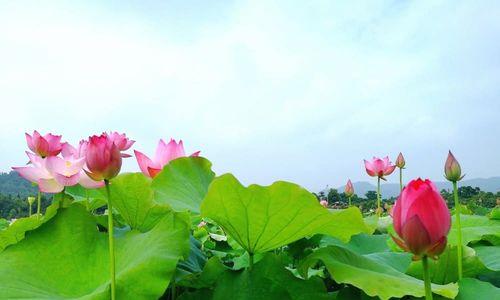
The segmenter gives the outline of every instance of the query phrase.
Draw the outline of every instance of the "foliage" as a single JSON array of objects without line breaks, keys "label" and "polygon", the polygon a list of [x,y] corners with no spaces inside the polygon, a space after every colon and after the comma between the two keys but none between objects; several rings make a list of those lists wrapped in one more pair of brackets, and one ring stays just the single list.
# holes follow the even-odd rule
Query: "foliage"
[{"label": "foliage", "polygon": [[[140,173],[123,173],[110,181],[110,194],[114,209],[117,279],[117,299],[350,299],[418,299],[424,295],[421,263],[396,247],[389,234],[394,234],[391,216],[377,217],[369,213],[375,204],[372,193],[368,192],[365,199],[354,195],[352,202],[356,207],[347,208],[345,194],[332,189],[316,196],[294,183],[279,181],[269,186],[250,185],[244,187],[231,173],[216,177],[209,160],[199,157],[185,157],[170,161],[153,180]],[[42,216],[27,217],[27,200],[10,194],[0,208],[15,212],[6,217],[25,216],[12,223],[0,218],[0,299],[109,299],[110,284],[108,267],[109,257],[107,240],[106,205],[109,200],[103,189],[89,190],[77,185],[45,201],[47,208]],[[459,281],[456,271],[456,228],[454,223],[448,237],[449,245],[438,259],[430,262],[432,286],[436,299],[497,299],[500,283],[500,218],[488,199],[495,197],[477,189],[462,187],[463,204],[474,214],[462,216],[464,278]],[[487,216],[477,215],[478,209],[469,204],[478,197],[483,197],[480,203]],[[319,204],[317,197],[325,197],[335,209],[326,209]],[[370,216],[363,218],[362,211]]]}]

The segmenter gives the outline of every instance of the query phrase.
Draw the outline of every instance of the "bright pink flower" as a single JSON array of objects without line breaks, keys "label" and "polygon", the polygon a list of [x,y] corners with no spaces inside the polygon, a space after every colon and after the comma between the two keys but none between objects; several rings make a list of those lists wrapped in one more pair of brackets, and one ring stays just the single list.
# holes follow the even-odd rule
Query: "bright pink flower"
[{"label": "bright pink flower", "polygon": [[405,164],[405,160],[401,152],[400,152],[396,160],[396,163],[395,163],[397,167],[401,169],[404,168]]},{"label": "bright pink flower", "polygon": [[[127,138],[125,134],[121,134],[117,132],[113,132],[107,133],[102,133],[107,136],[110,140],[112,140],[120,152],[128,150],[135,142],[134,140],[131,140]],[[120,153],[123,158],[131,157],[131,155],[124,153]]]},{"label": "bright pink flower", "polygon": [[61,137],[60,135],[53,135],[49,133],[43,136],[42,136],[35,130],[32,136],[25,132],[26,139],[29,149],[38,155],[42,157],[55,156],[60,153],[62,148]]},{"label": "bright pink flower", "polygon": [[423,255],[427,255],[431,257],[435,257],[443,252],[446,246],[447,240],[447,235],[450,229],[451,221],[447,205],[434,184],[429,179],[423,180],[419,178],[410,182],[402,191],[393,208],[392,212],[394,228],[399,237],[393,237],[394,241],[403,249],[414,254],[417,258]]},{"label": "bright pink flower", "polygon": [[[160,139],[156,151],[154,158],[152,159],[140,152],[136,150],[134,152],[141,171],[145,175],[149,177],[154,178],[163,168],[167,164],[172,160],[180,157],[184,157],[185,153],[182,140],[180,140],[178,144],[173,138],[167,145],[162,139]],[[189,156],[198,156],[201,151],[197,151]]]},{"label": "bright pink flower", "polygon": [[383,159],[377,158],[378,157],[373,157],[372,161],[370,161],[364,160],[365,167],[368,174],[369,175],[373,177],[378,177],[384,180],[384,176],[389,175],[395,170],[396,166],[394,165],[390,162],[388,157],[387,156]]},{"label": "bright pink flower", "polygon": [[325,200],[321,200],[320,203],[323,207],[327,208],[328,206],[328,202]]},{"label": "bright pink flower", "polygon": [[445,177],[450,181],[455,182],[460,181],[465,175],[465,173],[462,177],[461,173],[461,169],[460,165],[450,150],[447,158],[444,169],[445,173]]},{"label": "bright pink flower", "polygon": [[354,193],[354,188],[352,183],[350,179],[349,179],[346,184],[344,192],[347,197],[352,197]]},{"label": "bright pink flower", "polygon": [[107,180],[115,177],[120,171],[122,163],[122,157],[119,149],[114,140],[105,133],[99,136],[93,135],[95,136],[90,137],[86,148],[86,166],[88,169],[87,173],[89,177],[96,181]]}]

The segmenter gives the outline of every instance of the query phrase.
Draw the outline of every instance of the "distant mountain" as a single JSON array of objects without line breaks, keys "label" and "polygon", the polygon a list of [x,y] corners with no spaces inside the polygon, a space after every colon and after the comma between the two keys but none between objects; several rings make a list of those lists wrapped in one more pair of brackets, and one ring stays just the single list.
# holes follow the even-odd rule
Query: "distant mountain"
[{"label": "distant mountain", "polygon": [[35,187],[28,181],[19,176],[16,172],[12,171],[8,173],[0,173],[0,194],[5,195],[9,195],[16,196],[18,195],[22,197],[33,196],[37,193],[37,188]]},{"label": "distant mountain", "polygon": [[[500,191],[500,177],[493,177],[489,178],[476,178],[465,180],[460,181],[457,186],[466,186],[479,187],[482,191],[491,192],[495,193]],[[395,197],[399,195],[399,189],[400,191],[399,183],[381,183],[381,192],[384,198],[391,197]],[[376,191],[376,185],[365,181],[361,181],[359,182],[353,182],[355,193],[359,196],[363,196],[369,191]],[[451,182],[439,181],[435,183],[439,190],[445,189],[446,190],[452,190]],[[341,186],[336,189],[340,192],[344,191],[345,186]]]}]

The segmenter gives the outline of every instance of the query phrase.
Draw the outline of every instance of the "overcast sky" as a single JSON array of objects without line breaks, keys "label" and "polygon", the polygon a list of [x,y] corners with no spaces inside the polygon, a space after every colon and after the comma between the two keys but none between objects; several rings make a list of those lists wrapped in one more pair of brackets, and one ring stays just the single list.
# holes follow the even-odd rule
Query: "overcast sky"
[{"label": "overcast sky", "polygon": [[[232,172],[244,183],[268,184],[280,179],[296,182],[312,190],[341,185],[348,179],[372,181],[365,173],[362,161],[366,158],[389,155],[393,161],[401,150],[407,159],[406,178],[419,176],[441,180],[448,148],[454,152],[468,178],[500,176],[500,3],[496,1],[370,1],[360,5],[345,1],[4,1],[0,1],[0,171],[26,162],[24,132],[34,130],[62,134],[64,139],[73,142],[104,130],[118,130],[136,140],[135,149],[151,155],[159,138],[183,138],[188,153],[198,150],[212,161],[216,173]],[[124,168],[128,171],[138,170],[134,158],[129,158]],[[398,182],[395,174],[388,181]]]}]

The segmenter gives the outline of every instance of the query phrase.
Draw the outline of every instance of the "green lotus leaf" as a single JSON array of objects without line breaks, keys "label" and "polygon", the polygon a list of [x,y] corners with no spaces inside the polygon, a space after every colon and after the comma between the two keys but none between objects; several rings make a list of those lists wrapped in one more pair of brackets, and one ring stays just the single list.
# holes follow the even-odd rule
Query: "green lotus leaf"
[{"label": "green lotus leaf", "polygon": [[[500,237],[500,220],[489,219],[485,216],[471,215],[461,215],[461,221],[462,243],[464,246],[471,242],[481,240],[485,236],[491,235],[493,236]],[[452,216],[453,223],[450,231],[448,235],[448,244],[453,245],[457,245],[457,229],[455,216]]]},{"label": "green lotus leaf", "polygon": [[[94,219],[81,204],[74,204],[69,207],[60,209],[56,216],[35,230],[28,232],[24,240],[10,246],[0,253],[0,299],[109,299],[110,292],[108,238],[106,233],[99,232]],[[115,236],[117,299],[157,299],[164,293],[175,270],[177,262],[189,253],[189,215],[169,212],[149,231],[144,233],[134,230],[120,230]]]},{"label": "green lotus leaf", "polygon": [[10,245],[15,244],[23,239],[24,239],[26,232],[33,230],[39,227],[46,222],[53,218],[56,214],[61,205],[61,201],[54,201],[46,210],[45,214],[41,216],[36,215],[32,215],[31,217],[22,218],[15,220],[11,225],[0,231],[0,252]]},{"label": "green lotus leaf", "polygon": [[[300,264],[298,269],[305,278],[309,268],[322,261],[333,278],[336,282],[350,284],[362,290],[369,296],[377,296],[384,300],[394,297],[398,298],[408,295],[417,297],[421,297],[425,295],[424,288],[424,282],[420,280],[405,274],[393,268],[386,264],[369,257],[359,254],[340,246],[327,246],[329,247],[319,249],[308,257]],[[432,289],[434,293],[450,298],[454,298],[458,292],[458,288],[456,284],[439,285],[433,284]]]},{"label": "green lotus leaf", "polygon": [[264,300],[271,299],[302,299],[306,300],[315,299],[330,299],[320,278],[316,277],[306,280],[297,278],[283,266],[278,257],[269,252],[259,263],[255,264],[252,270],[236,271],[226,271],[218,281],[213,296],[212,300],[224,300],[228,299],[237,300],[243,300],[250,299],[255,300],[260,299]]},{"label": "green lotus leaf", "polygon": [[103,188],[99,189],[87,189],[80,185],[76,185],[74,186],[70,186],[65,188],[65,193],[73,198],[75,202],[81,202],[89,211],[93,211],[97,209],[106,205],[107,203]]},{"label": "green lotus leaf", "polygon": [[474,278],[463,278],[459,283],[459,295],[454,299],[459,300],[488,300],[499,299],[500,295],[500,289],[487,282],[484,282]]},{"label": "green lotus leaf", "polygon": [[347,242],[353,234],[372,231],[365,224],[359,209],[353,207],[343,210],[330,211],[322,207],[318,202],[316,197],[298,185],[286,182],[276,182],[267,187],[256,185],[245,187],[231,174],[226,174],[214,179],[201,206],[202,215],[215,221],[219,225],[246,250],[250,253],[266,252],[275,249],[304,237],[318,233],[330,235]]},{"label": "green lotus leaf", "polygon": [[125,173],[111,180],[110,191],[113,207],[119,212],[120,216],[132,229],[136,229],[144,232],[147,231],[171,209],[166,204],[159,204],[154,201],[154,193],[151,187],[151,180],[140,173]]},{"label": "green lotus leaf", "polygon": [[492,271],[500,271],[500,246],[479,246],[474,248],[480,260],[484,263],[485,267]]},{"label": "green lotus leaf", "polygon": [[200,214],[200,205],[207,192],[209,186],[215,175],[211,168],[211,162],[203,157],[182,157],[174,160],[168,163],[158,175],[153,179],[152,188],[154,192],[154,196],[157,203],[168,204],[174,211],[184,211],[188,210],[195,214]]}]

